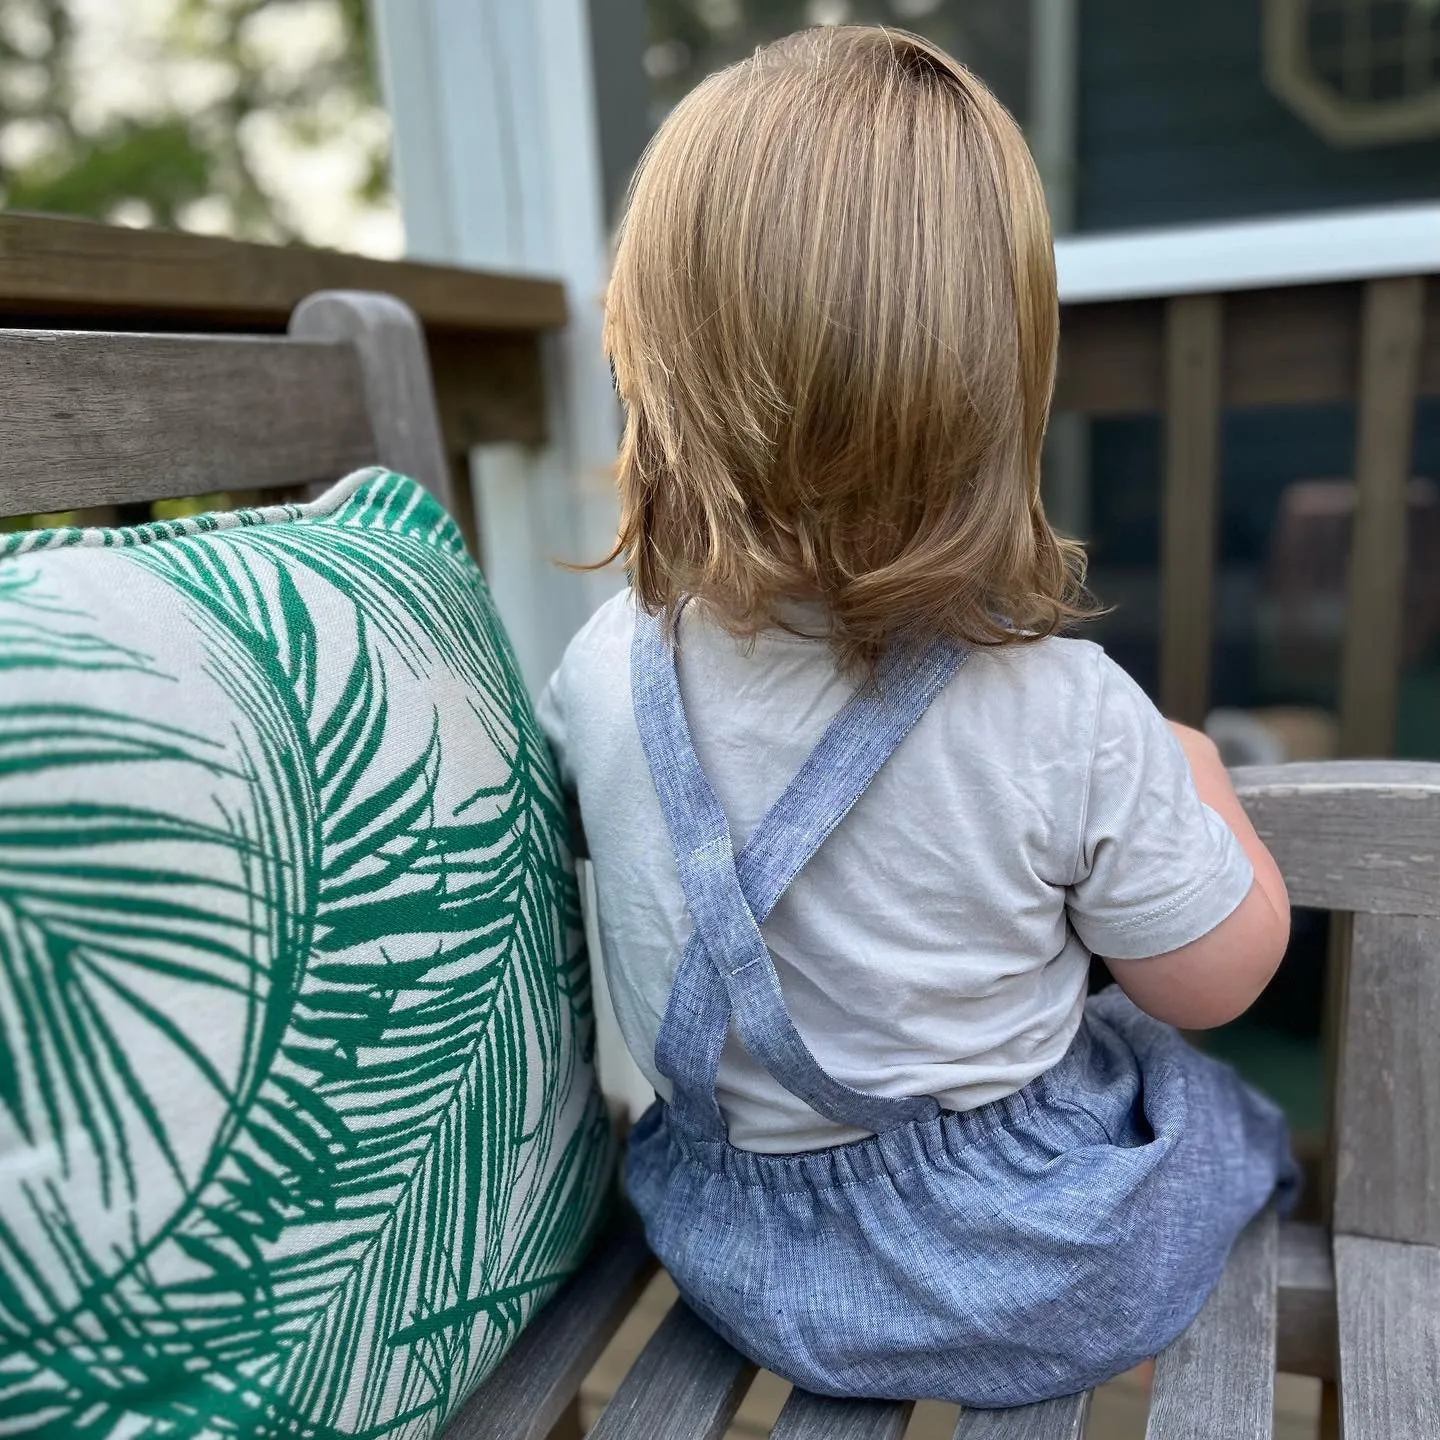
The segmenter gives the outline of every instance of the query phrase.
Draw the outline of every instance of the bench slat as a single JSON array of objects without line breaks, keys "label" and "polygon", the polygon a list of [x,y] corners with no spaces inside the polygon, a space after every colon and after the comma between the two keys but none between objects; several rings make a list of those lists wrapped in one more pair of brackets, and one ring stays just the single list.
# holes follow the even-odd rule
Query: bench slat
[{"label": "bench slat", "polygon": [[844,1401],[815,1395],[796,1389],[789,1397],[771,1434],[771,1440],[901,1440],[913,1409],[912,1402],[866,1401]]},{"label": "bench slat", "polygon": [[359,358],[351,345],[274,338],[172,336],[0,331],[0,374],[5,378],[6,402],[0,414],[0,516],[119,504],[230,489],[259,490],[334,479],[377,458],[377,446],[367,413]]},{"label": "bench slat", "polygon": [[705,1326],[684,1303],[677,1301],[626,1376],[590,1433],[590,1440],[720,1440],[748,1388],[756,1367]]},{"label": "bench slat", "polygon": [[1422,762],[1350,761],[1237,768],[1233,773],[1234,785],[1259,835],[1274,856],[1285,877],[1292,905],[1381,914],[1440,915],[1440,765]]},{"label": "bench slat", "polygon": [[1334,1267],[1330,1233],[1320,1226],[1282,1222],[1279,1232],[1279,1282],[1277,1312],[1277,1368],[1283,1373],[1311,1376],[1334,1382],[1336,1375],[1336,1318],[1334,1292]]},{"label": "bench slat", "polygon": [[565,1285],[531,1323],[487,1382],[466,1402],[444,1431],[444,1440],[542,1440],[557,1422],[656,1268],[637,1220],[627,1215],[604,1236],[582,1269]]},{"label": "bench slat", "polygon": [[1339,1331],[1340,1400],[1345,1440],[1433,1440],[1440,1432],[1440,1248],[1350,1236],[1337,1236],[1334,1247]]},{"label": "bench slat", "polygon": [[1440,1022],[1440,919],[1357,914],[1354,921],[1338,1088],[1334,1217],[1336,1232],[1440,1246],[1440,1055],[1435,1031]]},{"label": "bench slat", "polygon": [[1146,1440],[1270,1440],[1273,1431],[1278,1269],[1279,1265],[1278,1223],[1274,1210],[1266,1208],[1237,1239],[1218,1284],[1193,1324],[1157,1358]]},{"label": "bench slat", "polygon": [[1003,1410],[970,1410],[962,1412],[954,1434],[954,1440],[1082,1440],[1091,1397],[1088,1392],[1038,1404]]}]

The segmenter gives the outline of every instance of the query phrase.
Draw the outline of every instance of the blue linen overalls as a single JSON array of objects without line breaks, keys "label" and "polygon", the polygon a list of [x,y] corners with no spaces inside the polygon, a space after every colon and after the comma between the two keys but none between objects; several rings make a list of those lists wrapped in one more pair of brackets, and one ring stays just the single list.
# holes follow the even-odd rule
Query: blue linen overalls
[{"label": "blue linen overalls", "polygon": [[[640,611],[630,656],[635,715],[693,923],[655,1046],[656,1067],[673,1085],[673,1098],[650,1108],[630,1137],[625,1179],[653,1249],[694,1311],[750,1359],[813,1392],[853,1397],[941,1399],[976,1407],[1016,1406],[1092,1387],[1157,1353],[1191,1322],[1213,1287],[1237,1233],[1276,1193],[1283,1207],[1293,1199],[1296,1173],[1279,1110],[1112,988],[1090,1000],[1073,1044],[1058,1064],[1017,1093],[967,1112],[944,1112],[935,1099],[871,1096],[838,1082],[819,1066],[792,1023],[760,928],[775,903],[963,663],[965,651],[948,643],[891,657],[842,710],[737,857],[722,809],[695,759],[672,651],[658,620]],[[714,1092],[720,1058],[732,1020],[741,1042],[779,1084],[832,1122],[873,1132],[870,1138],[818,1151],[776,1156],[733,1148]]]}]

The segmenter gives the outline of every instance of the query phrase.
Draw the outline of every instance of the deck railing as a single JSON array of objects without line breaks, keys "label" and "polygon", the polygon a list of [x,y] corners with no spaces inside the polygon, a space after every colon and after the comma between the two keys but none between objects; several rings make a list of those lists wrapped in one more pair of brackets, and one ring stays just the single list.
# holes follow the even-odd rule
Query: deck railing
[{"label": "deck railing", "polygon": [[[1161,495],[1159,700],[1169,714],[1199,724],[1209,706],[1223,412],[1334,401],[1356,406],[1355,506],[1340,675],[1340,749],[1350,755],[1388,753],[1394,732],[1404,614],[1404,554],[1415,403],[1419,397],[1440,395],[1440,206],[1066,241],[1058,244],[1063,333],[1056,409],[1096,417],[1160,413],[1165,423]],[[539,338],[567,323],[565,290],[555,281],[14,214],[0,214],[0,325],[279,331],[302,296],[320,288],[381,289],[407,300],[426,327],[448,454],[460,477],[476,444],[544,441],[547,409]],[[476,539],[469,484],[458,484],[459,520],[472,544]]]},{"label": "deck railing", "polygon": [[1440,206],[1064,241],[1057,246],[1062,298],[1062,337],[1057,409],[1097,418],[1158,412],[1164,417],[1160,565],[1160,704],[1169,715],[1198,725],[1209,706],[1221,462],[1221,418],[1226,410],[1335,402],[1354,404],[1357,419],[1353,477],[1356,488],[1339,686],[1340,751],[1347,755],[1387,755],[1394,737],[1403,630],[1407,509],[1416,400],[1440,394]]},{"label": "deck railing", "polygon": [[[282,331],[296,302],[318,289],[370,289],[394,293],[415,309],[426,329],[447,452],[457,476],[467,476],[470,448],[492,442],[538,443],[546,439],[546,404],[540,348],[541,335],[566,325],[565,289],[554,281],[399,261],[393,262],[294,247],[275,247],[181,234],[135,230],[44,216],[0,213],[0,326],[212,331]],[[469,482],[455,485],[459,522],[474,550],[476,537]]]}]

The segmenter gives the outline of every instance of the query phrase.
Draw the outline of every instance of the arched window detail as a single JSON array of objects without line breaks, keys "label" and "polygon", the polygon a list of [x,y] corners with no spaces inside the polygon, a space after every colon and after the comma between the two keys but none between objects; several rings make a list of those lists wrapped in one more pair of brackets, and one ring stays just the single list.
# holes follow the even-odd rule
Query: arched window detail
[{"label": "arched window detail", "polygon": [[1440,135],[1440,0],[1265,0],[1264,44],[1267,81],[1278,96],[1331,144],[1348,147],[1385,144]]}]

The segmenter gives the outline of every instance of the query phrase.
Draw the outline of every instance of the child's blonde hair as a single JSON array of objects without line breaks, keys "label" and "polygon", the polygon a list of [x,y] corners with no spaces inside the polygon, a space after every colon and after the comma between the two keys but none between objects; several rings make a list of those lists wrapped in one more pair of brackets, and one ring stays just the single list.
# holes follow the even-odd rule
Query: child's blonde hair
[{"label": "child's blonde hair", "polygon": [[671,616],[686,595],[704,599],[726,627],[743,636],[783,621],[787,601],[819,600],[829,609],[832,641],[846,664],[871,664],[897,634],[995,645],[1048,634],[1083,612],[1083,553],[1048,526],[1039,497],[1040,458],[1054,376],[1058,315],[1051,235],[1040,182],[1018,127],[982,83],[940,49],[909,33],[869,26],[801,31],[710,77],[678,105],[651,142],[633,180],[606,302],[605,340],[627,416],[618,470],[623,519],[614,556],[624,556],[641,604]]}]

